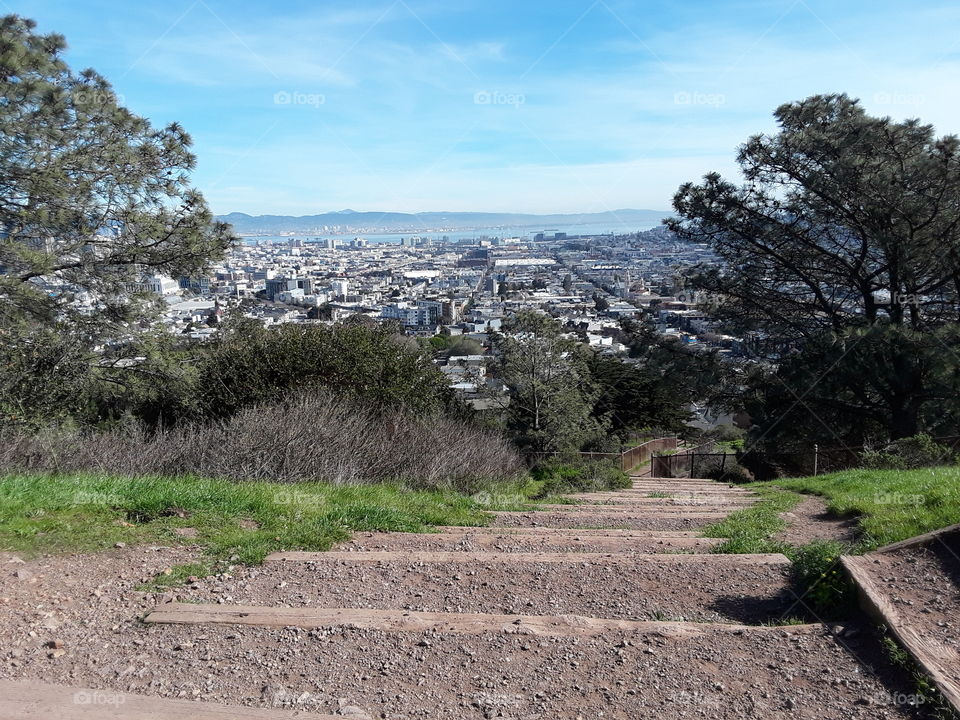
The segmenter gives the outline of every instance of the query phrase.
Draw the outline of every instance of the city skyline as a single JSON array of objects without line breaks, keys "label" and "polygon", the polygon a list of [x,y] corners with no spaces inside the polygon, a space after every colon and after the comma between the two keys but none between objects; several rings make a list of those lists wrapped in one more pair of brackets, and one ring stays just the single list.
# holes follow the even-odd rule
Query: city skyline
[{"label": "city skyline", "polygon": [[667,209],[678,185],[713,170],[736,178],[735,148],[752,134],[775,130],[771,114],[777,105],[818,93],[845,92],[860,99],[870,114],[921,118],[942,134],[955,132],[960,100],[947,90],[957,68],[959,46],[953,34],[960,8],[925,1],[908,8],[891,2],[831,4],[812,0],[669,4],[607,1],[517,5],[466,2],[453,7],[410,0],[316,7],[294,1],[269,10],[251,2],[186,1],[161,7],[130,6],[110,0],[6,2],[6,10],[37,19],[39,31],[65,34],[70,47],[65,59],[75,67],[93,67],[109,79],[125,105],[159,125],[179,121],[193,137],[199,162],[193,179],[217,213],[304,215],[347,208],[363,211],[597,212],[625,207]]}]

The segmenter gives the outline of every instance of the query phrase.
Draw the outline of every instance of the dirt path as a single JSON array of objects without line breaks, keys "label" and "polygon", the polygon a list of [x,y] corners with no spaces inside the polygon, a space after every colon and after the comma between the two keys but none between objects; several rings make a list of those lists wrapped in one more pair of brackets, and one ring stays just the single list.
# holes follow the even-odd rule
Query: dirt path
[{"label": "dirt path", "polygon": [[851,545],[856,544],[858,533],[856,520],[837,518],[828,512],[826,503],[819,497],[807,496],[794,509],[780,515],[787,523],[786,529],[774,537],[779,540],[795,545],[804,545],[817,540],[829,540]]},{"label": "dirt path", "polygon": [[[136,584],[173,564],[190,561],[188,549],[127,548],[90,556],[65,556],[0,562],[0,680],[30,680],[101,691],[139,707],[143,697],[200,701],[196,708],[240,706],[286,713],[282,717],[418,718],[548,720],[571,718],[624,719],[701,717],[719,720],[785,718],[864,719],[917,717],[892,694],[906,692],[865,630],[857,627],[771,626],[793,606],[785,558],[778,556],[724,556],[709,553],[714,542],[697,536],[699,528],[739,508],[742,502],[717,503],[717,498],[747,499],[746,491],[716,483],[642,478],[633,492],[581,494],[590,509],[495,514],[494,529],[449,528],[435,534],[360,534],[328,556],[286,555],[254,568],[238,568],[163,594],[139,592]],[[163,720],[195,717],[175,704],[163,706]],[[62,717],[96,719],[123,715],[80,715],[75,704]],[[673,499],[662,504],[646,501],[663,494]]]}]

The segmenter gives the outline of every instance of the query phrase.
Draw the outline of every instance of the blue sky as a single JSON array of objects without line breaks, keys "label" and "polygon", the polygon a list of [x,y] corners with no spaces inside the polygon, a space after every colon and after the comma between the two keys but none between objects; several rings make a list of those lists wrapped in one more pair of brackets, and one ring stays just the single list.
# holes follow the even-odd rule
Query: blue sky
[{"label": "blue sky", "polygon": [[222,0],[0,0],[3,9],[37,19],[40,30],[62,32],[70,45],[68,60],[76,67],[93,67],[110,79],[128,107],[159,125],[179,120],[193,136],[199,164],[193,178],[217,212],[304,214],[337,209],[410,211],[457,210],[584,212],[627,207],[665,209],[678,185],[714,169],[733,176],[735,147],[753,133],[773,130],[771,111],[779,104],[817,93],[844,91],[861,98],[868,111],[897,118],[920,117],[943,134],[960,132],[960,3],[917,0],[911,4],[881,0],[687,0],[680,2],[440,0],[325,2]]}]

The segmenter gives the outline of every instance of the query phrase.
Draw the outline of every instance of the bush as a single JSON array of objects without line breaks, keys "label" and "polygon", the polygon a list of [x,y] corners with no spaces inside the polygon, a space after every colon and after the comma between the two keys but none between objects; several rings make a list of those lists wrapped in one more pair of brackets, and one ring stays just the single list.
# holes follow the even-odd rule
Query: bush
[{"label": "bush", "polygon": [[84,434],[56,429],[31,435],[9,433],[0,439],[0,468],[62,472],[95,471],[124,476],[200,476],[241,481],[322,482],[341,484],[401,482],[418,489],[448,488],[472,493],[493,483],[513,480],[523,473],[522,462],[510,443],[501,434],[452,418],[440,416],[419,417],[396,408],[378,409],[329,392],[316,391],[279,402],[245,409],[224,423],[186,424],[149,435],[138,427]]},{"label": "bush", "polygon": [[753,482],[754,478],[749,470],[735,463],[727,463],[722,469],[720,465],[716,465],[710,468],[704,473],[707,478],[723,482],[738,484],[744,484]]},{"label": "bush", "polygon": [[867,452],[862,455],[861,462],[863,467],[869,469],[894,469],[905,470],[931,466],[955,464],[957,460],[950,448],[935,442],[928,434],[919,434],[914,436],[895,441],[891,443],[881,450]]},{"label": "bush", "polygon": [[347,322],[330,327],[289,324],[267,329],[255,323],[232,319],[225,326],[222,336],[214,345],[202,349],[198,358],[196,391],[203,418],[225,420],[245,408],[279,401],[293,391],[323,389],[349,396],[362,403],[395,406],[425,416],[453,408],[456,402],[446,380],[427,355],[389,325],[366,326],[360,322]]},{"label": "bush", "polygon": [[854,606],[855,595],[851,584],[843,571],[839,559],[846,549],[840,542],[822,540],[788,551],[792,563],[791,568],[802,602],[820,618],[829,619],[842,616]]},{"label": "bush", "polygon": [[612,462],[597,460],[587,460],[577,457],[548,461],[541,464],[531,470],[531,474],[536,482],[540,483],[540,487],[533,497],[538,499],[552,495],[579,492],[590,492],[631,487],[631,478]]}]

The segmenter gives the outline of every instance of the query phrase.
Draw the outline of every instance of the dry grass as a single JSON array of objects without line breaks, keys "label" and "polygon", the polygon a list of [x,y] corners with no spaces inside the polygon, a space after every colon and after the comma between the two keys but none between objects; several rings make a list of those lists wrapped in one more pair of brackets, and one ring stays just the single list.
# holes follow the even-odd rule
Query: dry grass
[{"label": "dry grass", "polygon": [[307,482],[354,484],[399,482],[418,489],[452,489],[469,492],[517,478],[523,471],[521,459],[503,435],[454,419],[442,417],[419,418],[395,409],[371,410],[326,391],[294,396],[286,402],[245,409],[223,424],[189,425],[149,435],[139,428],[96,433],[51,430],[32,435],[8,434],[0,438],[0,469],[11,471],[92,472],[128,476],[199,476],[240,481]]}]

